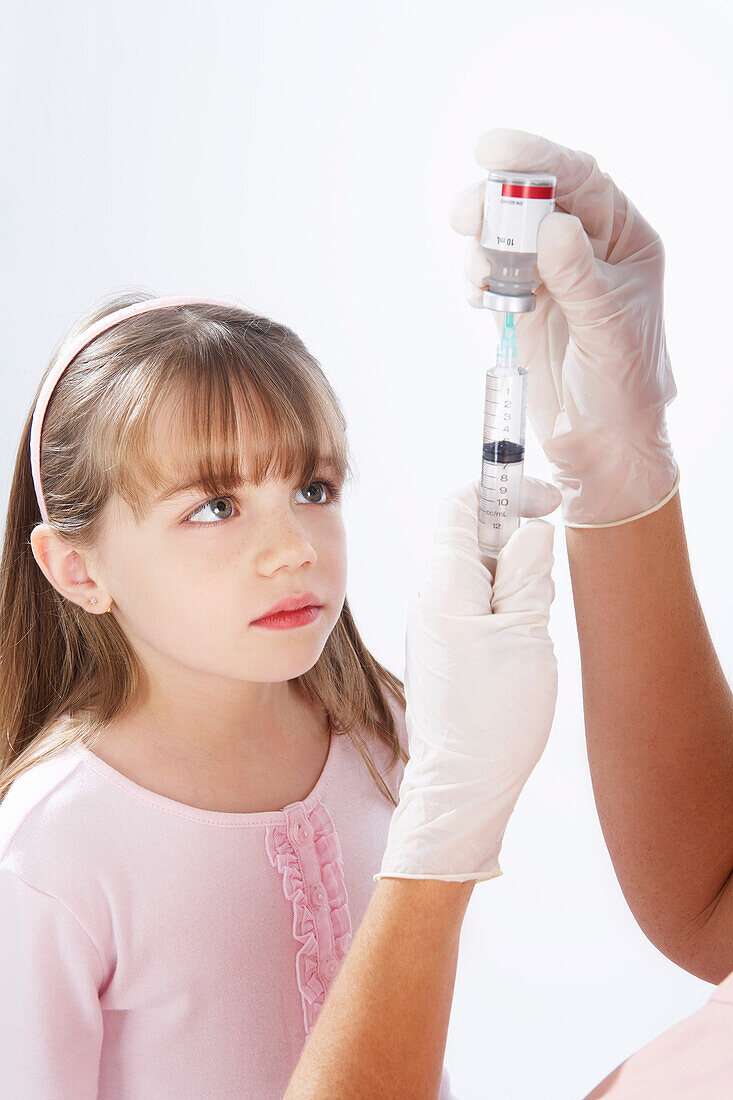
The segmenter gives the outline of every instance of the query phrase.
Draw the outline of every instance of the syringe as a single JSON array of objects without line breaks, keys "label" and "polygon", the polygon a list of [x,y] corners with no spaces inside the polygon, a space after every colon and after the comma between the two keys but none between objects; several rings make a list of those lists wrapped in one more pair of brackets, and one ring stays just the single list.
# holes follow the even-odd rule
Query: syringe
[{"label": "syringe", "polygon": [[522,483],[526,420],[527,370],[519,368],[513,314],[506,313],[495,366],[488,369],[486,375],[484,426],[478,537],[480,551],[492,560],[487,565],[495,573],[495,558],[519,525],[520,497]]}]

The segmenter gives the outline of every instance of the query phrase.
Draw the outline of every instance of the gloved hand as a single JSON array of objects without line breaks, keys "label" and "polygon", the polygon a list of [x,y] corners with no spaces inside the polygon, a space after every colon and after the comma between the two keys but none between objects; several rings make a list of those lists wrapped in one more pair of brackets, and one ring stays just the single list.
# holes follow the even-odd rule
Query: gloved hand
[{"label": "gloved hand", "polygon": [[[495,578],[482,562],[478,542],[479,480],[475,481],[441,501],[428,580],[408,605],[405,672],[406,720],[410,758],[406,765],[380,871],[374,878],[388,877],[478,881],[502,875],[498,857],[506,825],[522,788],[545,747],[553,718],[557,692],[557,664],[547,626],[554,588],[551,575],[554,526],[535,518],[517,528],[497,557]],[[545,482],[525,478],[522,513],[546,514],[560,503],[560,494]]]},{"label": "gloved hand", "polygon": [[[667,433],[664,408],[677,394],[667,351],[663,315],[664,248],[660,237],[590,154],[561,146],[541,136],[510,129],[494,129],[482,135],[475,148],[476,159],[483,168],[550,172],[557,177],[556,211],[544,217],[538,231],[536,310],[514,316],[520,365],[528,369],[528,418],[552,466],[554,480],[562,492],[564,521],[568,526],[612,526],[640,517],[663,506],[677,490],[679,474]],[[492,268],[480,243],[485,178],[458,194],[452,206],[451,225],[457,232],[472,236],[464,268],[469,303],[483,307],[482,287]],[[499,327],[504,314],[493,313]]]}]

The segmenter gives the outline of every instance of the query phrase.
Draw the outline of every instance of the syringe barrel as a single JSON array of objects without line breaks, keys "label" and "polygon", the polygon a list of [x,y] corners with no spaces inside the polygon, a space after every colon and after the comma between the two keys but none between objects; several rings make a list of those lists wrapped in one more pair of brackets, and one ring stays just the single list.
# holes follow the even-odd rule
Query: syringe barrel
[{"label": "syringe barrel", "polygon": [[479,511],[479,546],[484,553],[496,556],[519,525],[525,437],[527,381],[527,371],[516,367],[506,369],[495,367],[486,371],[484,426]]},{"label": "syringe barrel", "polygon": [[523,473],[523,460],[506,465],[483,460],[480,487],[478,541],[480,550],[486,555],[496,557],[512,535],[519,528],[520,519],[519,515]]}]

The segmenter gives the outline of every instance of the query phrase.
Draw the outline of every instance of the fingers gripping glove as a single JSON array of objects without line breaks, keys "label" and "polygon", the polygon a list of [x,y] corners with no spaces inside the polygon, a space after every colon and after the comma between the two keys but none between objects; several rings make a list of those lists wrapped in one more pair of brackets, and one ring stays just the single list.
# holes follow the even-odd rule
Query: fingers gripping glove
[{"label": "fingers gripping glove", "polygon": [[462,881],[490,879],[502,874],[498,858],[506,825],[523,786],[545,747],[553,718],[557,691],[557,664],[547,626],[554,588],[551,576],[554,527],[544,520],[530,519],[515,532],[497,557],[495,579],[482,563],[478,543],[479,484],[477,480],[441,502],[428,581],[408,605],[405,673],[406,717],[410,758],[406,764],[379,877],[423,878]]},{"label": "fingers gripping glove", "polygon": [[[476,159],[485,168],[552,172],[557,178],[556,211],[542,219],[538,232],[537,273],[542,282],[536,292],[536,310],[515,316],[519,361],[528,371],[528,418],[552,466],[554,479],[562,494],[564,522],[570,526],[612,526],[638,518],[663,506],[677,490],[679,474],[667,432],[664,408],[677,394],[667,350],[663,314],[664,248],[658,234],[607,174],[601,172],[594,157],[522,131],[498,129],[485,133],[476,145]],[[482,288],[491,267],[480,244],[484,179],[456,196],[450,220],[455,231],[471,236],[465,263],[466,292],[471,305],[483,306]],[[504,315],[494,314],[498,325]]]}]

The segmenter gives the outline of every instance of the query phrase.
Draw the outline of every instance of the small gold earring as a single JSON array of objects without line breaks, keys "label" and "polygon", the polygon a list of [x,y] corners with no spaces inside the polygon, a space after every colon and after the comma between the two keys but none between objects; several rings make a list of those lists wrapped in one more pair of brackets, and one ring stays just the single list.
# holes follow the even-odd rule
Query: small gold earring
[{"label": "small gold earring", "polygon": [[[92,597],[90,598],[90,602],[91,604],[95,604],[98,602],[96,597]],[[106,613],[111,613],[111,611],[112,603],[111,603],[109,608],[108,608]]]}]

